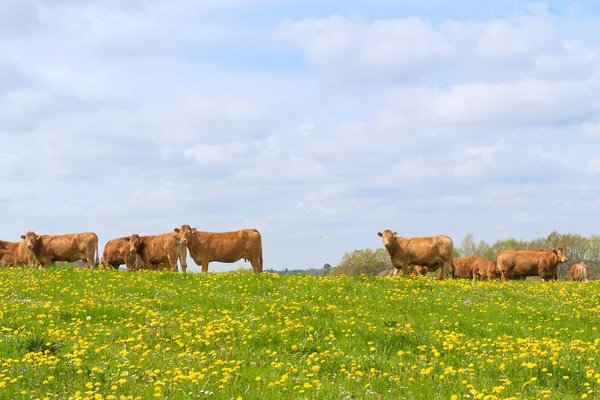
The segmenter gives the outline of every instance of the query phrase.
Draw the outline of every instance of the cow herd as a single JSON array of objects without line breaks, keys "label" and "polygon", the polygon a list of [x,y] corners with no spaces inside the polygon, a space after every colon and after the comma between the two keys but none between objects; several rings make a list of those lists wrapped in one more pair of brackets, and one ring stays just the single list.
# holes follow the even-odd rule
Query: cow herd
[{"label": "cow herd", "polygon": [[[496,261],[487,260],[478,255],[460,258],[454,258],[454,247],[451,237],[442,235],[408,238],[400,236],[388,229],[383,232],[378,232],[394,266],[394,276],[401,270],[403,274],[420,275],[426,275],[439,269],[438,279],[453,278],[492,280],[492,279],[513,280],[523,280],[529,276],[537,276],[544,280],[557,280],[557,273],[558,265],[568,261],[564,248],[532,250],[503,250],[499,252]],[[572,266],[569,274],[571,281],[588,281],[587,265],[579,263]]]},{"label": "cow herd", "polygon": [[[57,235],[39,235],[31,231],[21,236],[22,242],[0,241],[0,265],[21,266],[31,265],[48,266],[57,261],[70,262],[82,261],[88,266],[103,266],[117,269],[124,264],[129,272],[144,269],[165,269],[178,270],[178,261],[182,272],[187,272],[187,251],[193,260],[206,273],[210,262],[233,263],[241,259],[251,263],[254,274],[263,271],[262,237],[257,229],[247,229],[225,232],[211,232],[199,231],[189,225],[184,225],[170,232],[157,235],[141,236],[136,234],[107,241],[101,260],[98,251],[98,236],[92,232]],[[400,270],[404,274],[424,275],[439,270],[438,279],[456,278],[489,280],[496,279],[508,280],[523,279],[529,276],[538,276],[543,280],[556,280],[558,264],[568,261],[565,251],[561,248],[538,250],[502,250],[494,262],[477,255],[455,259],[453,240],[445,235],[406,238],[388,229],[377,233],[390,256],[395,276]],[[571,280],[588,281],[587,265],[578,262],[571,269],[569,275]]]},{"label": "cow herd", "polygon": [[248,229],[226,232],[207,232],[199,231],[189,225],[185,225],[170,232],[157,235],[141,236],[136,234],[107,241],[101,260],[98,251],[98,236],[92,232],[56,235],[40,235],[30,231],[21,236],[22,242],[11,242],[0,240],[0,265],[21,266],[49,266],[54,262],[73,262],[82,261],[88,266],[96,266],[100,265],[117,269],[124,264],[129,272],[144,269],[165,269],[178,270],[178,260],[182,272],[187,271],[187,250],[196,264],[202,267],[202,272],[207,272],[210,261],[232,263],[242,259],[251,263],[254,273],[260,273],[263,269],[262,240],[257,229]]}]

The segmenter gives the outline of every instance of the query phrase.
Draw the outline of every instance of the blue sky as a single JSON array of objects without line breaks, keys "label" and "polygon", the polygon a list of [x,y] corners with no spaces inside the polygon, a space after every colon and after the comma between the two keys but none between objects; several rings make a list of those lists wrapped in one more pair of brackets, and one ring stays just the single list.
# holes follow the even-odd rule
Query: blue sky
[{"label": "blue sky", "polygon": [[[110,238],[132,234],[159,234],[188,223],[201,230],[222,231],[256,227],[263,235],[265,269],[306,268],[337,264],[346,250],[382,247],[376,232],[390,228],[405,236],[449,234],[458,246],[467,233],[488,241],[511,236],[526,239],[556,231],[598,235],[596,219],[600,206],[600,43],[597,30],[600,7],[597,2],[454,1],[431,0],[315,1],[226,0],[79,1],[3,0],[0,21],[0,202],[2,209],[1,239],[16,240],[29,229],[41,233],[97,232],[102,246]],[[211,271],[233,270],[242,264],[214,264]]]}]

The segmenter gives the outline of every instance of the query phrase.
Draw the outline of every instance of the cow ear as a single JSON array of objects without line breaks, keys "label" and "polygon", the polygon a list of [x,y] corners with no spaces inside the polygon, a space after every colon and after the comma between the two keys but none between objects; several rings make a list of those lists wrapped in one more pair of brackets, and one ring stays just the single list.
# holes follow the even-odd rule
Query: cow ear
[{"label": "cow ear", "polygon": [[377,234],[379,237],[383,237],[383,236],[382,232],[378,232]]},{"label": "cow ear", "polygon": [[399,234],[397,232],[393,232],[393,236],[397,236]]},{"label": "cow ear", "polygon": [[26,236],[24,235],[19,236],[23,239],[26,239]]},{"label": "cow ear", "polygon": [[40,235],[36,235],[36,239],[39,240],[41,239]]},{"label": "cow ear", "polygon": [[178,228],[174,228],[174,232],[179,233],[180,233],[180,229]]},{"label": "cow ear", "polygon": [[128,242],[132,241],[131,240],[131,238],[129,237],[125,237],[124,240]]},{"label": "cow ear", "polygon": [[192,232],[196,232],[198,230],[195,228],[196,227],[192,228]]}]

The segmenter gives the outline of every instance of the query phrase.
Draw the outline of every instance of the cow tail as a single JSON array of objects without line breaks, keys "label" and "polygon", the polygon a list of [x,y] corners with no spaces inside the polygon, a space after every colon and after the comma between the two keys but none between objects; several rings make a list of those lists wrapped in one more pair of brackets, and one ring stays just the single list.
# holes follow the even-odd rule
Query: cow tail
[{"label": "cow tail", "polygon": [[261,273],[263,269],[263,256],[262,243],[262,239],[259,235],[259,251],[258,255],[259,261],[260,269]]},{"label": "cow tail", "polygon": [[455,269],[454,256],[451,261],[451,276],[453,280],[455,277],[455,271],[454,271]]},{"label": "cow tail", "polygon": [[95,265],[93,266],[98,267],[99,265],[99,252],[98,243],[98,239],[96,236],[95,251],[95,262],[94,260]]}]

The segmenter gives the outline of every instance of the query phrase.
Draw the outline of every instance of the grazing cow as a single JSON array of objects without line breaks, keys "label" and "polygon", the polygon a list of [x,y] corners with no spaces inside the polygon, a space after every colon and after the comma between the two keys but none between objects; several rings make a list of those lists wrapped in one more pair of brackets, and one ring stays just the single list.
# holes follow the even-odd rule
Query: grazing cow
[{"label": "grazing cow", "polygon": [[130,237],[121,237],[110,240],[106,243],[100,263],[101,265],[114,267],[112,268],[117,269],[124,263],[126,266],[127,270],[131,270],[138,269],[142,262],[140,255],[135,250],[131,251]]},{"label": "grazing cow", "polygon": [[583,281],[588,282],[588,268],[586,264],[582,262],[580,263],[574,264],[571,268],[569,272],[570,280],[573,281]]},{"label": "grazing cow", "polygon": [[473,256],[457,258],[454,259],[454,278],[463,279],[473,279],[473,271],[475,263],[483,258],[478,255],[473,255]]},{"label": "grazing cow", "polygon": [[568,261],[565,251],[560,247],[555,249],[533,250],[504,250],[499,253],[497,257],[497,264],[502,276],[502,280],[515,279],[524,279],[529,276],[538,276],[543,280],[557,280],[557,269],[559,264]]},{"label": "grazing cow", "polygon": [[133,269],[150,269],[155,270],[163,268],[166,264],[172,271],[178,271],[177,261],[179,260],[182,272],[186,272],[187,268],[187,252],[185,244],[181,239],[181,235],[177,233],[165,233],[165,234],[145,236],[141,236],[134,234],[129,237],[130,253],[137,253],[140,257],[141,261]]},{"label": "grazing cow", "polygon": [[37,263],[42,266],[49,266],[54,262],[58,261],[73,262],[80,260],[86,262],[88,266],[98,266],[98,238],[96,234],[92,232],[88,232],[73,234],[51,235],[38,235],[31,231],[26,234],[21,236],[24,245],[27,249],[31,250]]},{"label": "grazing cow", "polygon": [[[483,260],[482,256],[476,255],[471,256],[458,258],[454,258],[454,279],[473,279],[473,272],[475,265],[479,260]],[[442,271],[441,269],[438,275],[438,279],[442,279]]]},{"label": "grazing cow", "polygon": [[485,280],[501,279],[501,275],[500,271],[497,266],[497,262],[488,260],[483,258],[481,258],[475,262],[473,266],[473,281],[477,281],[478,279]]},{"label": "grazing cow", "polygon": [[250,261],[254,273],[261,273],[263,269],[262,239],[258,230],[254,229],[248,229],[226,232],[205,232],[201,231],[184,224],[181,228],[175,228],[174,231],[181,234],[183,240],[189,250],[191,257],[197,265],[201,266],[203,272],[208,272],[209,263],[213,261],[227,263],[233,263],[243,258],[246,261]]},{"label": "grazing cow", "polygon": [[409,271],[411,266],[418,265],[427,267],[429,272],[433,272],[441,268],[441,274],[438,279],[449,278],[453,276],[454,267],[453,252],[453,242],[450,237],[443,235],[430,236],[424,237],[408,238],[397,236],[396,232],[386,229],[383,233],[378,231],[378,236],[382,237],[383,243],[390,256],[392,264],[395,268],[394,276],[401,270],[406,275]]}]

